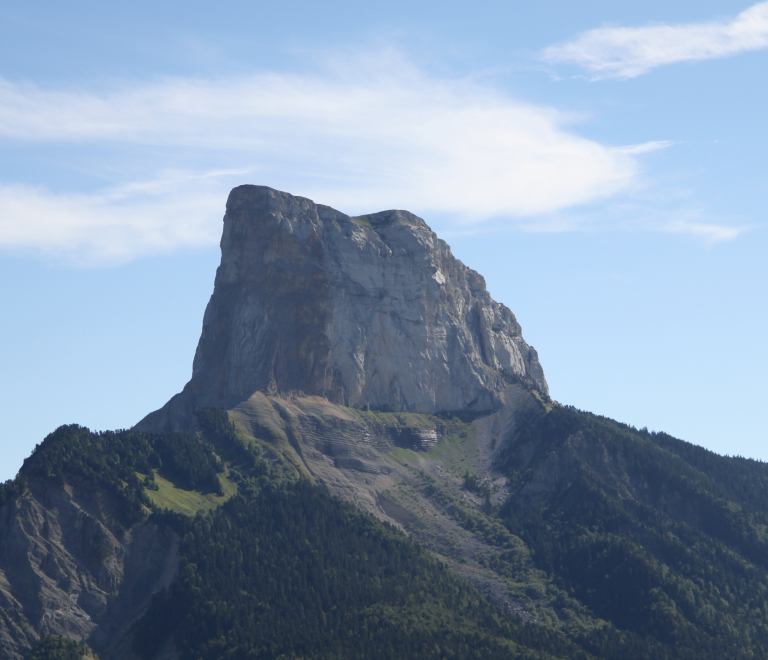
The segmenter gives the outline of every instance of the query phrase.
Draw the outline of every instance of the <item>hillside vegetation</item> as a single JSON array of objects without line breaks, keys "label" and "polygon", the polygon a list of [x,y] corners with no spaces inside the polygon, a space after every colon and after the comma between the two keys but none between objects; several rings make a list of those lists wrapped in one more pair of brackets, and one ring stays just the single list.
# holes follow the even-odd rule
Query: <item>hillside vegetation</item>
[{"label": "hillside vegetation", "polygon": [[686,658],[768,657],[768,464],[717,455],[664,434],[649,433],[571,408],[556,406],[547,414],[531,414],[521,422],[514,441],[500,458],[499,467],[507,473],[514,487],[507,501],[494,515],[529,546],[535,564],[554,578],[556,583],[599,617],[612,623],[616,628],[658,643],[653,657]]},{"label": "hillside vegetation", "polygon": [[27,660],[98,660],[97,656],[91,651],[85,643],[76,641],[65,637],[55,636],[45,636],[40,639],[27,656]]},{"label": "hillside vegetation", "polygon": [[[169,588],[157,592],[133,629],[134,651],[147,660],[154,658],[172,639],[180,660],[288,658],[621,658],[626,660],[756,658],[768,656],[768,564],[768,466],[755,461],[721,457],[668,436],[641,431],[570,408],[550,406],[528,411],[510,440],[497,454],[497,469],[507,475],[510,495],[499,504],[477,506],[458,500],[425,475],[424,487],[459,523],[499,551],[490,559],[498,572],[514,575],[523,551],[546,579],[527,588],[558,615],[531,625],[499,609],[412,540],[314,485],[269,451],[269,442],[243,436],[223,410],[197,410],[198,434],[93,433],[79,426],[62,427],[46,439],[25,462],[18,478],[0,487],[0,502],[19,495],[28,479],[42,479],[57,484],[90,483],[109,495],[116,525],[127,527],[148,516],[159,525],[173,528],[180,537],[178,575]],[[70,658],[66,653],[83,651],[52,639],[38,645],[29,659]],[[484,487],[467,473],[464,488],[475,491]],[[433,453],[454,451],[457,435]]]}]

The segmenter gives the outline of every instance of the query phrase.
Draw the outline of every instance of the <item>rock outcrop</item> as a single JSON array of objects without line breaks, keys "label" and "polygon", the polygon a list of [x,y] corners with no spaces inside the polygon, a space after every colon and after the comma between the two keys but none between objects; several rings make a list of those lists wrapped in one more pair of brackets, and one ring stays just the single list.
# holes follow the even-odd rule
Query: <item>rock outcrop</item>
[{"label": "rock outcrop", "polygon": [[55,485],[43,480],[29,480],[22,493],[0,506],[0,659],[21,660],[40,635],[62,635],[86,641],[101,653],[115,658],[114,647],[122,642],[128,627],[143,610],[154,591],[170,584],[176,573],[178,538],[172,530],[145,521],[128,530],[114,528],[104,510],[102,494],[86,484],[81,487]]},{"label": "rock outcrop", "polygon": [[[339,497],[410,534],[451,561],[451,565],[504,606],[519,611],[521,604],[508,596],[510,585],[482,564],[481,557],[492,551],[434,506],[422,480],[430,478],[462,499],[476,497],[462,489],[462,476],[468,469],[493,486],[498,501],[504,493],[504,479],[494,472],[493,459],[512,432],[515,410],[535,406],[548,397],[547,384],[535,350],[525,342],[512,311],[491,299],[483,278],[458,260],[422,219],[406,211],[393,210],[354,218],[310,200],[260,186],[242,186],[232,190],[227,203],[221,247],[222,255],[193,365],[193,376],[180,394],[136,424],[136,430],[156,432],[181,431],[196,433],[195,408],[210,406],[226,409],[241,431],[260,445],[271,461],[282,462]],[[441,459],[431,453],[446,438]]]},{"label": "rock outcrop", "polygon": [[169,424],[160,424],[156,415],[153,428],[177,426],[172,420],[200,405],[214,405],[230,409],[259,391],[276,396],[317,395],[342,406],[391,411],[434,413],[449,411],[489,412],[501,407],[500,393],[511,379],[522,379],[547,394],[547,384],[535,350],[525,342],[512,311],[491,299],[482,277],[455,258],[447,244],[436,236],[422,219],[405,211],[388,211],[354,218],[306,199],[261,186],[235,187],[228,199],[221,243],[222,258],[205,316],[190,383],[165,412]]}]

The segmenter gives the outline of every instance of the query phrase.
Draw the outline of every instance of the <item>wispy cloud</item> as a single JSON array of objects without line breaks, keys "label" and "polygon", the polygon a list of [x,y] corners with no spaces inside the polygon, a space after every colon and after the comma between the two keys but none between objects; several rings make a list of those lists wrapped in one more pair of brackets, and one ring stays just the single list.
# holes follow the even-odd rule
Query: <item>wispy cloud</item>
[{"label": "wispy cloud", "polygon": [[86,266],[115,265],[135,258],[185,247],[192,247],[216,244],[220,233],[220,224],[226,192],[219,182],[225,177],[221,172],[206,176],[175,175],[143,183],[135,183],[108,189],[95,194],[55,194],[43,188],[20,184],[0,185],[0,246],[23,251],[32,251],[50,258]]},{"label": "wispy cloud", "polygon": [[373,59],[304,75],[262,74],[221,79],[165,79],[150,83],[118,85],[101,91],[54,90],[0,80],[0,139],[17,144],[65,144],[77,154],[96,147],[111,153],[109,167],[118,172],[123,158],[137,147],[153,151],[155,170],[185,169],[179,153],[199,161],[228,162],[252,172],[247,176],[227,173],[196,180],[146,172],[142,185],[123,183],[95,193],[52,193],[32,185],[6,184],[0,188],[0,246],[79,254],[84,259],[128,258],[151,251],[216,240],[227,186],[245,182],[262,183],[301,194],[353,214],[397,207],[422,213],[439,212],[469,224],[495,217],[530,217],[597,201],[633,188],[639,179],[638,154],[670,144],[657,142],[618,149],[578,136],[571,127],[572,118],[552,108],[527,104],[472,81],[431,77],[391,54]]},{"label": "wispy cloud", "polygon": [[603,27],[585,32],[571,41],[549,47],[543,51],[543,60],[553,63],[569,63],[579,65],[592,73],[593,79],[617,78],[622,79],[633,78],[646,73],[654,68],[672,63],[720,58],[744,52],[768,48],[768,2],[759,2],[730,20],[674,25],[661,24],[638,27]]},{"label": "wispy cloud", "polygon": [[460,236],[480,232],[495,234],[506,229],[531,233],[573,233],[604,234],[610,232],[635,233],[674,234],[707,246],[729,242],[756,228],[754,224],[745,224],[738,218],[715,218],[691,202],[676,195],[659,195],[657,191],[641,190],[620,199],[608,200],[600,204],[560,211],[535,217],[521,219],[512,226],[502,222],[489,222],[480,227],[455,227],[447,235]]},{"label": "wispy cloud", "polygon": [[680,234],[686,234],[694,236],[701,239],[706,243],[710,245],[721,242],[732,241],[751,227],[746,226],[729,226],[720,224],[700,222],[693,222],[686,220],[678,220],[669,223],[663,227],[663,231]]},{"label": "wispy cloud", "polygon": [[667,148],[677,143],[673,141],[653,141],[645,143],[623,147],[619,150],[628,155],[638,155],[652,152]]}]

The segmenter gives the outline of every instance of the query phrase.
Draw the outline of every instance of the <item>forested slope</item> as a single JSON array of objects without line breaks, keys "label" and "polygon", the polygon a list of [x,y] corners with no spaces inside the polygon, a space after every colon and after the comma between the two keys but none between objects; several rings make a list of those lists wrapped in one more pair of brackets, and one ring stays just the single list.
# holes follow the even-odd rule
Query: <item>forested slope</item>
[{"label": "forested slope", "polygon": [[[18,478],[2,487],[5,502],[23,493],[31,481],[44,479],[64,489],[87,481],[108,494],[109,525],[127,531],[142,515],[155,525],[170,527],[180,536],[178,576],[168,589],[159,590],[129,632],[132,643],[98,648],[102,656],[152,658],[172,644],[182,660],[202,658],[362,658],[508,658],[572,658],[580,649],[555,631],[534,628],[506,615],[399,532],[331,496],[298,476],[287,465],[262,459],[258,447],[241,438],[223,410],[198,411],[206,439],[184,434],[150,435],[131,431],[95,434],[79,426],[62,427],[44,441],[24,465]],[[212,490],[212,478],[226,471],[239,492],[216,510],[194,516],[183,515],[154,504],[149,496],[153,481],[146,473],[169,476],[188,485]],[[47,638],[33,650],[33,659],[67,657],[80,649]]]},{"label": "forested slope", "polygon": [[724,457],[661,433],[649,433],[568,407],[554,406],[549,412],[529,413],[498,463],[514,486],[507,501],[495,514],[510,531],[520,536],[530,548],[536,564],[599,617],[609,621],[619,628],[662,643],[666,650],[655,657],[686,658],[766,657],[768,648],[768,465],[751,460]]},{"label": "forested slope", "polygon": [[[768,656],[768,517],[765,506],[768,476],[765,464],[742,459],[721,457],[663,434],[651,434],[570,408],[545,403],[519,414],[514,433],[496,453],[497,469],[508,477],[509,496],[499,504],[480,506],[444,499],[459,523],[498,546],[497,570],[515,574],[514,538],[522,539],[536,564],[560,595],[548,605],[558,613],[558,622],[528,624],[498,608],[411,539],[312,484],[278,455],[270,453],[270,439],[255,440],[241,433],[223,410],[197,410],[197,434],[93,433],[79,426],[62,427],[49,436],[25,463],[17,479],[0,487],[0,504],[9,505],[41,481],[53,488],[89,488],[103,494],[104,523],[118,536],[149,523],[178,537],[176,578],[147,601],[118,644],[94,633],[89,640],[103,659],[132,657],[150,660],[174,647],[180,660],[231,658],[607,658],[646,659],[755,658]],[[35,660],[63,657],[82,650],[48,639],[33,651]],[[168,487],[198,498],[200,513],[185,516]],[[448,497],[424,475],[433,498]],[[483,481],[467,478],[467,490],[483,490]]]}]

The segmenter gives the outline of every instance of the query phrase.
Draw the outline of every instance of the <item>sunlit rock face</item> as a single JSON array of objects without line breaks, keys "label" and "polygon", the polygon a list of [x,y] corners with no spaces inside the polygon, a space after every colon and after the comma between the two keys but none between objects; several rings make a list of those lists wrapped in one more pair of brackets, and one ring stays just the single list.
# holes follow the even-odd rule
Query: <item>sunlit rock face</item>
[{"label": "sunlit rock face", "polygon": [[259,391],[274,395],[317,395],[344,406],[429,413],[448,411],[492,411],[501,405],[500,392],[512,376],[525,379],[546,394],[547,384],[536,353],[522,338],[520,327],[510,309],[491,300],[481,276],[458,261],[422,219],[406,211],[389,211],[353,218],[331,208],[266,187],[247,185],[233,189],[228,199],[221,243],[222,257],[194,361],[192,378],[184,390],[189,404],[231,406]]}]

